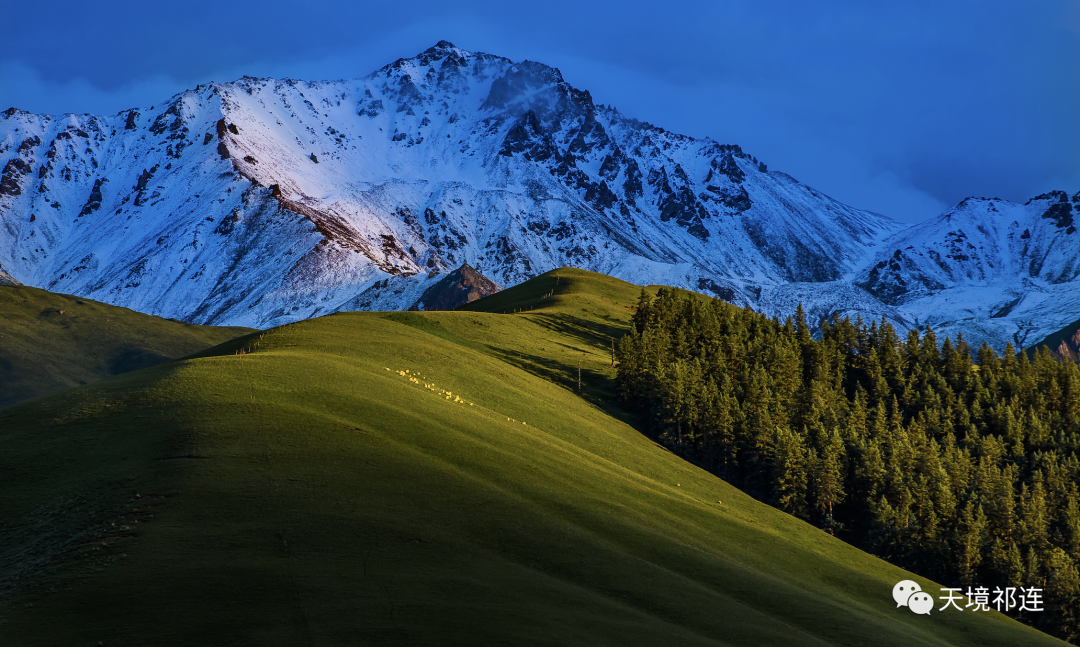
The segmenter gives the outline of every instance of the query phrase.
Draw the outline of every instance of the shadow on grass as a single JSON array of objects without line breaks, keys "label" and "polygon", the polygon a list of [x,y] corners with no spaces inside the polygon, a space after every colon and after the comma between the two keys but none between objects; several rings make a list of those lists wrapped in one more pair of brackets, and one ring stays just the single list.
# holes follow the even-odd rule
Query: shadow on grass
[{"label": "shadow on grass", "polygon": [[629,325],[618,325],[597,321],[586,320],[566,314],[552,314],[544,313],[530,316],[532,320],[538,325],[556,333],[581,342],[585,345],[601,350],[609,350],[613,339],[617,343],[620,338],[629,332]]},{"label": "shadow on grass", "polygon": [[[565,363],[552,358],[504,348],[490,347],[488,352],[499,359],[573,393],[577,392],[578,365]],[[581,370],[582,398],[587,402],[608,415],[640,431],[639,422],[636,416],[621,407],[618,401],[616,383],[615,379],[604,371],[582,366]]]}]

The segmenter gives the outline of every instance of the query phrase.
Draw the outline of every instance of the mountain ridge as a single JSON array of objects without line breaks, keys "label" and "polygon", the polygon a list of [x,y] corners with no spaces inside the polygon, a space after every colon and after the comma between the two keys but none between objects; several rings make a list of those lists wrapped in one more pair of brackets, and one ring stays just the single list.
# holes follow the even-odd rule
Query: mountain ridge
[{"label": "mountain ridge", "polygon": [[[344,309],[406,309],[438,278],[466,263],[500,285],[512,285],[559,266],[580,267],[639,283],[676,285],[782,315],[781,305],[797,299],[822,316],[851,310],[886,317],[903,330],[925,323],[912,303],[892,303],[866,269],[885,260],[885,242],[911,229],[876,213],[855,209],[768,167],[738,146],[679,134],[625,116],[566,82],[556,67],[460,49],[444,40],[414,57],[399,59],[357,80],[312,82],[244,77],[230,83],[200,85],[147,109],[131,109],[110,117],[33,115],[9,108],[0,124],[0,160],[7,156],[0,188],[0,263],[19,281],[194,322],[267,326]],[[979,321],[954,325],[1000,347],[1005,337],[1055,330],[1074,319],[1055,311],[988,324],[989,314],[959,307],[959,314]]]}]

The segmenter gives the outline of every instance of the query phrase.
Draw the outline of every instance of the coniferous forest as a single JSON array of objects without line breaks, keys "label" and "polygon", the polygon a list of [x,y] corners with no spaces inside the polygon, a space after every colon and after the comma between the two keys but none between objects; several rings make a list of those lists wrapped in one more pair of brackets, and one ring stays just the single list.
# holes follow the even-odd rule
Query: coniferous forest
[{"label": "coniferous forest", "polygon": [[784,323],[722,302],[664,288],[652,300],[643,289],[630,333],[620,341],[617,353],[620,398],[666,446],[756,497],[895,564],[954,588],[1042,588],[1043,610],[1009,614],[1069,642],[1080,645],[1080,459],[1080,364],[1055,358],[1045,347],[1031,357],[1010,347],[1000,357],[986,345],[974,351],[961,339],[940,341],[930,329],[900,337],[889,323],[834,318],[821,324],[819,341],[814,339],[802,308]]}]

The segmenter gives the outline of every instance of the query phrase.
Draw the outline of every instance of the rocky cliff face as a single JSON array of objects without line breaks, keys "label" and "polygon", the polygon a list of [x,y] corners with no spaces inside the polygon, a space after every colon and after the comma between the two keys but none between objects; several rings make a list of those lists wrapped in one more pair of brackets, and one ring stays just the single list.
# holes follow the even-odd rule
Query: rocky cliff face
[{"label": "rocky cliff face", "polygon": [[0,270],[0,286],[8,286],[10,287],[23,285],[1,269]]},{"label": "rocky cliff face", "polygon": [[1072,360],[1080,362],[1080,319],[1040,340],[1027,350],[1030,355],[1044,346],[1059,358]]},{"label": "rocky cliff face", "polygon": [[[681,286],[779,314],[800,299],[822,317],[837,309],[887,317],[903,327],[916,324],[915,297],[947,284],[931,266],[888,263],[904,228],[884,216],[851,208],[767,166],[735,145],[681,135],[622,116],[614,107],[595,104],[588,92],[570,86],[554,67],[458,49],[445,41],[413,58],[399,60],[359,80],[323,82],[245,78],[232,83],[203,85],[158,104],[107,117],[34,115],[12,109],[0,115],[0,263],[21,282],[195,322],[263,326],[348,308],[405,309],[448,273],[466,263],[505,286],[567,264],[633,281]],[[1062,262],[1055,264],[1055,279],[1069,275]],[[1034,245],[1065,246],[1040,237]],[[942,234],[933,228],[921,240]]]},{"label": "rocky cliff face", "polygon": [[502,288],[467,264],[465,264],[426,289],[419,299],[410,309],[443,311],[452,310],[457,307],[496,293]]},{"label": "rocky cliff face", "polygon": [[1080,330],[1076,330],[1071,337],[1062,340],[1055,351],[1059,357],[1066,358],[1076,361],[1080,361]]}]

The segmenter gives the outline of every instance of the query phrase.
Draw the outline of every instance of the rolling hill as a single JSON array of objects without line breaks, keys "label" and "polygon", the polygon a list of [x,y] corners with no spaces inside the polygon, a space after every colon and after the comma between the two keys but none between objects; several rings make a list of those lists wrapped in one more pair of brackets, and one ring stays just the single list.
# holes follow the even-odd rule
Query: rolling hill
[{"label": "rolling hill", "polygon": [[252,331],[248,328],[201,326],[138,313],[129,309],[25,286],[0,284],[0,408],[22,400],[118,374],[151,366],[196,352]]},{"label": "rolling hill", "polygon": [[[892,584],[913,576],[743,494],[665,450],[630,427],[611,399],[610,339],[623,333],[640,288],[608,277],[563,268],[451,312],[340,313],[244,336],[185,359],[137,371],[0,410],[0,643],[24,645],[353,645],[602,644],[637,645],[1044,645],[1064,644],[995,613],[942,612],[920,617],[892,602]],[[914,576],[928,590],[938,586]]]}]

